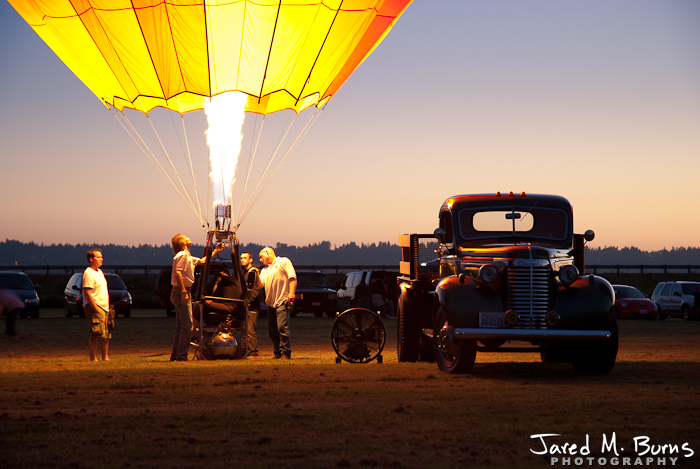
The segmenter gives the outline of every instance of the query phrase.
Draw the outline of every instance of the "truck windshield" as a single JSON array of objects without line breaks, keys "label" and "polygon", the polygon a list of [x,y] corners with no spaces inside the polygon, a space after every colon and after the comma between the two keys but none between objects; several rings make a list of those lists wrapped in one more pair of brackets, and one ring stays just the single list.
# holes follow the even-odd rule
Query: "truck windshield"
[{"label": "truck windshield", "polygon": [[569,217],[565,211],[556,208],[516,206],[499,206],[495,207],[471,207],[460,210],[458,216],[460,236],[466,241],[479,239],[512,237],[550,240],[559,242],[567,240],[570,229]]}]

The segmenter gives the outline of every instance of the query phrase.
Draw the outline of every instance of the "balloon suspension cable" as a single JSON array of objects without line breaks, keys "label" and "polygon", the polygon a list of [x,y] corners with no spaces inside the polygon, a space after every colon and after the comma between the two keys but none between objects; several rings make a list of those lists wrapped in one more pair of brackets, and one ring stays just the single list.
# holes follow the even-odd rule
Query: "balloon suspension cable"
[{"label": "balloon suspension cable", "polygon": [[[183,190],[183,192],[186,196],[194,210],[195,205],[186,187],[172,161],[167,150],[161,140],[160,136],[156,130],[150,117],[146,113],[146,117],[152,131],[151,135],[159,144],[162,152],[168,161]],[[199,213],[198,218],[201,224],[203,220],[201,213]],[[142,120],[143,122],[143,116],[140,116]]]},{"label": "balloon suspension cable", "polygon": [[[185,124],[184,115],[180,113],[181,120],[185,142],[187,150],[187,157],[186,162],[190,171],[191,176],[197,204],[197,208],[201,218],[205,220],[207,215],[203,212],[199,195],[195,176],[194,171],[188,137]],[[180,143],[181,151],[182,149],[182,144],[180,141],[179,133],[177,132],[175,124],[171,112],[170,115],[172,124],[173,122],[173,127]],[[183,158],[184,156],[184,149],[183,151]]]},{"label": "balloon suspension cable", "polygon": [[204,227],[203,220],[196,210],[194,206],[190,204],[185,196],[170,176],[138,132],[128,118],[123,112],[119,112],[124,122],[119,117],[114,111],[110,105],[108,108],[117,121],[132,139],[143,153],[170,183],[173,188],[191,211]]},{"label": "balloon suspension cable", "polygon": [[239,221],[240,223],[249,211],[251,202],[256,195],[261,183],[265,177],[280,148],[296,119],[297,115],[295,112],[294,115],[290,115],[286,124],[285,123],[286,130],[280,136],[274,150],[269,157],[268,162],[257,183],[255,188],[253,189],[240,217]]},{"label": "balloon suspension cable", "polygon": [[[237,218],[238,221],[241,214],[241,208],[243,200],[243,196],[246,192],[249,179],[252,169],[252,165],[257,151],[265,121],[265,115],[263,115],[262,122],[258,134],[255,145],[250,145],[248,164],[246,171],[246,176],[243,189],[241,196],[239,200],[239,204],[237,212],[238,217]],[[258,115],[256,115],[253,132],[251,135],[251,143],[255,134],[256,126],[257,128]],[[237,225],[240,226],[240,223]]]},{"label": "balloon suspension cable", "polygon": [[245,212],[240,218],[239,222],[242,222],[243,220],[256,204],[260,197],[265,191],[285,161],[296,149],[321,114],[324,109],[317,109],[309,118],[302,129],[297,136],[279,162],[271,175],[253,202],[248,208],[248,205]]}]

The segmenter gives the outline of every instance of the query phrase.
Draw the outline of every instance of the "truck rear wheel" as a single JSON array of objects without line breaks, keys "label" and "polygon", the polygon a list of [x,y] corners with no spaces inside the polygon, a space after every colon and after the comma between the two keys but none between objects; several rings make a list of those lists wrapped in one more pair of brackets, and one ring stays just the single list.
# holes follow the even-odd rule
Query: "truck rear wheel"
[{"label": "truck rear wheel", "polygon": [[441,308],[437,311],[434,327],[434,342],[435,358],[439,368],[443,371],[456,374],[471,373],[475,362],[476,354],[476,340],[472,339],[459,339],[454,336],[454,328],[447,323],[445,315]]},{"label": "truck rear wheel", "polygon": [[415,310],[412,306],[406,295],[401,294],[399,298],[397,312],[397,354],[399,362],[414,362],[418,361],[420,349],[420,336],[421,330]]}]

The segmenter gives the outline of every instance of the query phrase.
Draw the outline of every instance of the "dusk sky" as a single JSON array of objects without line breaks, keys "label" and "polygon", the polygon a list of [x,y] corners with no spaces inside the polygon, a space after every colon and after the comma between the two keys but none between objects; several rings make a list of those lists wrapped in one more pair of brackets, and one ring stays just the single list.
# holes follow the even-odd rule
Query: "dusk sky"
[{"label": "dusk sky", "polygon": [[[438,209],[444,200],[455,194],[509,192],[547,193],[565,196],[573,204],[575,232],[596,231],[591,247],[633,246],[646,250],[700,246],[700,2],[696,0],[480,0],[415,0],[381,44],[340,89],[246,217],[238,233],[243,243],[304,245],[327,240],[333,244],[393,242],[403,233],[432,233],[437,226]],[[175,233],[184,232],[199,244],[206,240],[199,222],[99,100],[62,63],[6,1],[0,2],[0,238],[41,243],[166,244]],[[185,117],[202,203],[208,202],[204,112],[198,111]],[[273,118],[286,122],[286,114],[270,116],[270,132],[262,135],[269,144],[278,140]],[[152,114],[172,128],[170,120],[157,111]],[[245,129],[251,128],[255,116],[248,116]]]}]

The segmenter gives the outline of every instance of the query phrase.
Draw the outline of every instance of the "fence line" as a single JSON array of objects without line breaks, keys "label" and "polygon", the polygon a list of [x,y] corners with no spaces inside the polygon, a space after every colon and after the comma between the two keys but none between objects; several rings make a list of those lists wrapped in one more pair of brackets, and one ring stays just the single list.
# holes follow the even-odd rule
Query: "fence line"
[{"label": "fence line", "polygon": [[[85,265],[68,265],[38,266],[17,265],[13,266],[0,266],[0,271],[20,271],[28,273],[55,274],[63,274],[70,275],[77,272],[83,272],[87,266]],[[394,265],[370,265],[356,264],[354,265],[294,265],[295,269],[307,269],[320,270],[329,273],[333,272],[337,274],[353,271],[362,270],[380,270],[399,271],[398,264]],[[151,274],[156,274],[165,268],[170,269],[172,265],[104,265],[100,268],[105,272],[126,273]]]},{"label": "fence line", "polygon": [[622,265],[590,265],[586,264],[585,269],[586,273],[601,274],[609,273],[622,274],[700,274],[700,265]]}]

